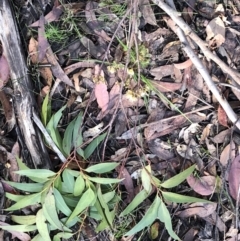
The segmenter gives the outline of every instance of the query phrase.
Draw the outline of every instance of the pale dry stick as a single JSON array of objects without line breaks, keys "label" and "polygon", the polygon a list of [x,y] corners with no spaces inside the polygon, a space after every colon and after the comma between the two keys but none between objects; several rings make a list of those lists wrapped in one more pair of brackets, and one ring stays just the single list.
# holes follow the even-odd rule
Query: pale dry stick
[{"label": "pale dry stick", "polygon": [[180,16],[181,14],[170,7],[165,3],[161,0],[152,0],[152,2],[159,6],[161,9],[165,11],[180,28],[184,31],[185,35],[190,37],[200,48],[206,57],[214,61],[222,70],[224,72],[232,77],[234,81],[240,85],[240,74],[233,70],[209,50],[207,46],[207,43],[198,37],[198,35],[194,33],[192,29],[188,26]]},{"label": "pale dry stick", "polygon": [[173,20],[168,19],[167,22],[168,26],[177,34],[183,46],[184,51],[186,52],[189,58],[190,58],[197,69],[202,76],[209,88],[213,94],[225,111],[230,120],[240,129],[240,121],[235,113],[225,98],[219,92],[217,88],[207,70],[190,46],[183,32],[180,28],[176,26]]},{"label": "pale dry stick", "polygon": [[35,110],[32,111],[33,115],[32,118],[35,123],[41,131],[46,139],[48,143],[53,150],[58,156],[63,163],[66,162],[66,159],[56,145],[53,141],[52,139],[43,125],[41,121],[35,111]]}]

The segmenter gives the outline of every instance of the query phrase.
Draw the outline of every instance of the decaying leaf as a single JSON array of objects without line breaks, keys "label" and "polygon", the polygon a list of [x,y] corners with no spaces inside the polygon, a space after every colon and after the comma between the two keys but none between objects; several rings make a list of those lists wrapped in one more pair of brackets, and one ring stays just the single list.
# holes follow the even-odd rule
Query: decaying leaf
[{"label": "decaying leaf", "polygon": [[207,25],[206,30],[207,36],[206,40],[209,42],[209,46],[212,48],[217,48],[222,45],[225,41],[225,26],[221,18],[219,17],[214,18],[216,19],[211,20],[209,24]]},{"label": "decaying leaf", "polygon": [[167,76],[171,76],[174,72],[174,65],[163,65],[165,66],[161,66],[156,68],[151,69],[150,73],[156,78],[153,79],[157,80],[161,80],[163,77]]},{"label": "decaying leaf", "polygon": [[38,61],[41,62],[42,62],[46,54],[46,53],[48,46],[48,42],[46,38],[45,29],[45,25],[44,27],[45,22],[43,14],[41,17],[40,15],[38,30]]},{"label": "decaying leaf", "polygon": [[139,3],[139,7],[141,12],[142,12],[143,17],[146,23],[156,26],[157,24],[155,16],[151,6],[149,2],[149,0],[141,0]]},{"label": "decaying leaf", "polygon": [[229,128],[228,123],[228,118],[226,113],[222,107],[222,106],[219,105],[218,110],[218,120],[220,124],[228,128]]},{"label": "decaying leaf", "polygon": [[239,176],[240,168],[240,156],[237,156],[232,162],[230,167],[228,179],[229,185],[229,191],[231,195],[235,200],[239,199],[240,201],[240,194],[239,196],[240,190],[240,174]]},{"label": "decaying leaf", "polygon": [[188,178],[187,176],[187,181],[190,187],[196,192],[204,196],[210,195],[213,194],[216,188],[216,178],[213,176],[211,176],[195,177],[194,176],[192,173]]},{"label": "decaying leaf", "polygon": [[194,204],[186,205],[187,206],[185,210],[177,212],[177,215],[181,217],[182,218],[190,217],[196,215],[200,217],[206,217],[213,213],[216,209],[217,207],[217,203],[192,203]]},{"label": "decaying leaf", "polygon": [[230,162],[229,161],[231,162],[231,160],[233,160],[236,155],[235,154],[235,144],[233,141],[227,145],[223,150],[220,156],[220,161],[223,166],[228,166],[226,165]]}]

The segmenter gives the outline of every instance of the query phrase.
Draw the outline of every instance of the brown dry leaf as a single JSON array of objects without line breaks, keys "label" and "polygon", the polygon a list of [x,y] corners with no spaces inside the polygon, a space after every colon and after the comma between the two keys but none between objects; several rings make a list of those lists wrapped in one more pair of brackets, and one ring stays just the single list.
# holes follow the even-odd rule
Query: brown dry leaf
[{"label": "brown dry leaf", "polygon": [[[149,130],[145,130],[149,133],[154,133],[150,136],[145,137],[148,139],[148,140],[157,138],[158,137],[171,133],[174,130],[178,128],[179,128],[179,126],[183,127],[189,125],[190,121],[189,123],[188,119],[192,122],[198,123],[206,119],[206,115],[202,114],[203,113],[189,114],[185,113],[185,116],[181,115],[164,119],[156,122],[157,123],[150,123],[148,127],[145,127]],[[186,115],[187,117],[187,118],[185,117]]]},{"label": "brown dry leaf", "polygon": [[240,174],[239,176],[240,170],[240,154],[239,156],[235,157],[231,164],[229,172],[228,180],[229,184],[229,191],[231,196],[236,200],[237,200],[237,196],[240,201],[240,199],[238,195],[240,186]]},{"label": "brown dry leaf", "polygon": [[192,62],[191,59],[186,60],[185,62],[177,64],[174,64],[174,67],[180,70],[183,69],[184,69],[188,68],[192,66]]},{"label": "brown dry leaf", "polygon": [[50,46],[51,45],[49,45],[46,52],[47,59],[51,65],[51,69],[54,76],[59,79],[66,84],[72,87],[73,87],[72,81],[69,78],[64,72],[60,65],[59,64]]},{"label": "brown dry leaf", "polygon": [[214,192],[216,185],[216,178],[213,176],[204,176],[199,178],[195,178],[193,174],[191,174],[188,178],[187,176],[187,181],[189,185],[195,192],[200,194],[204,196],[206,196],[210,195]]},{"label": "brown dry leaf", "polygon": [[65,74],[67,75],[74,71],[75,70],[79,68],[88,68],[95,67],[95,63],[91,61],[83,61],[85,62],[80,62],[70,65],[65,68],[64,69]]},{"label": "brown dry leaf", "polygon": [[179,57],[179,51],[181,48],[181,42],[179,41],[175,41],[168,43],[163,49],[162,53],[159,57],[159,61],[160,60],[171,57],[173,60],[174,61],[178,61]]},{"label": "brown dry leaf", "polygon": [[224,23],[220,17],[218,17],[210,21],[206,28],[207,37],[206,39],[209,43],[209,47],[213,48],[217,48],[222,45],[225,41],[225,27]]},{"label": "brown dry leaf", "polygon": [[182,218],[190,217],[196,215],[198,215],[200,217],[206,217],[210,215],[215,212],[217,205],[217,203],[195,203],[190,205],[189,205],[185,210],[177,212],[177,215]]},{"label": "brown dry leaf", "polygon": [[193,241],[194,239],[194,238],[199,231],[196,229],[190,228],[185,235],[183,241]]},{"label": "brown dry leaf", "polygon": [[159,81],[151,81],[151,82],[155,88],[161,92],[172,92],[180,89],[182,85],[182,83],[174,83]]},{"label": "brown dry leaf", "polygon": [[174,72],[174,65],[166,65],[162,66],[159,67],[155,68],[154,68],[150,70],[151,75],[153,75],[155,80],[160,80],[164,77],[167,76],[171,76]]},{"label": "brown dry leaf", "polygon": [[49,45],[47,40],[45,36],[46,36],[45,32],[45,28],[44,24],[45,24],[44,16],[42,15],[41,15],[39,20],[38,33],[38,62],[42,62],[46,54],[46,53],[48,46]]},{"label": "brown dry leaf", "polygon": [[3,54],[0,58],[0,89],[2,89],[7,83],[9,79],[10,73],[9,66],[7,60]]},{"label": "brown dry leaf", "polygon": [[213,126],[213,124],[207,124],[207,126],[203,129],[200,141],[200,143],[203,143],[206,138],[208,138],[210,133]]},{"label": "brown dry leaf", "polygon": [[129,173],[125,167],[121,167],[119,168],[120,170],[120,176],[119,178],[123,179],[122,183],[125,187],[128,193],[127,202],[130,203],[133,199],[135,194],[134,193],[134,188],[133,181],[130,174]]},{"label": "brown dry leaf", "polygon": [[[48,23],[55,21],[57,21],[61,15],[63,11],[63,6],[57,6],[59,7],[54,6],[50,12],[45,16],[44,17],[45,21]],[[40,20],[37,21],[30,25],[30,27],[38,27],[39,25]]]},{"label": "brown dry leaf", "polygon": [[116,104],[120,94],[121,88],[120,84],[116,81],[111,90],[110,91],[109,96],[109,100],[108,109],[111,110],[115,105]]},{"label": "brown dry leaf", "polygon": [[152,153],[159,157],[162,160],[167,160],[171,159],[175,157],[175,155],[173,151],[171,146],[169,144],[162,141],[158,139],[156,139],[148,142],[148,146],[151,152]]},{"label": "brown dry leaf", "polygon": [[97,81],[95,85],[95,97],[96,97],[99,108],[103,111],[101,112],[105,112],[107,109],[109,101],[109,94],[107,90],[107,86],[104,75],[103,71],[101,70],[100,75],[100,77]]},{"label": "brown dry leaf", "polygon": [[222,107],[223,106],[219,105],[218,110],[218,120],[220,124],[228,128],[229,128],[228,123],[228,118],[226,113]]},{"label": "brown dry leaf", "polygon": [[149,0],[141,0],[138,4],[140,10],[142,14],[146,24],[147,22],[148,24],[156,26],[157,24],[154,12],[153,12],[150,2],[149,4]]},{"label": "brown dry leaf", "polygon": [[230,136],[231,130],[229,129],[222,131],[213,138],[211,138],[212,141],[217,144],[223,143],[226,137]]},{"label": "brown dry leaf", "polygon": [[121,135],[124,131],[126,128],[127,122],[124,112],[121,110],[119,110],[119,113],[117,115],[115,127],[115,134],[117,137]]},{"label": "brown dry leaf", "polygon": [[14,111],[11,101],[10,102],[11,97],[7,95],[6,94],[4,90],[0,90],[0,99],[6,120],[8,124],[8,132],[10,132],[13,128],[15,126],[16,122]]},{"label": "brown dry leaf", "polygon": [[[28,51],[29,49],[29,56],[33,64],[37,64],[38,62],[38,42],[33,38],[31,38],[29,42]],[[41,75],[46,82],[47,85],[50,86],[52,85],[53,75],[52,77],[52,72],[50,68],[51,67],[39,67],[39,70]],[[48,61],[45,57],[40,64],[48,64]]]},{"label": "brown dry leaf", "polygon": [[220,156],[220,162],[223,166],[227,166],[227,165],[229,161],[230,159],[230,161],[233,160],[236,155],[235,154],[235,144],[232,140],[231,143],[226,146],[223,150]]}]

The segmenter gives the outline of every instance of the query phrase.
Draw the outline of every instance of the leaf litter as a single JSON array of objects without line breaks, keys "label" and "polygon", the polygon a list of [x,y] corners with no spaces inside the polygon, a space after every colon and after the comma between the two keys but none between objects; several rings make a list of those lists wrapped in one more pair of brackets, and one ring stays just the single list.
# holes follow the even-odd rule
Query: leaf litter
[{"label": "leaf litter", "polygon": [[[187,56],[179,39],[163,22],[164,12],[150,1],[140,0],[138,9],[134,0],[131,7],[120,1],[80,2],[49,1],[40,8],[36,8],[36,15],[26,14],[25,10],[30,11],[36,3],[22,3],[17,11],[22,14],[20,21],[27,23],[22,30],[32,34],[23,38],[28,44],[28,52],[34,81],[33,85],[40,108],[47,93],[51,93],[49,102],[46,106],[44,119],[50,119],[49,113],[55,113],[67,104],[58,121],[53,124],[60,129],[54,139],[60,148],[61,139],[70,122],[77,118],[79,112],[83,113],[82,120],[78,127],[82,134],[77,139],[77,146],[67,146],[70,153],[78,152],[75,157],[76,165],[69,158],[69,164],[73,169],[102,162],[115,161],[121,164],[109,174],[109,178],[119,177],[124,179],[118,186],[122,201],[119,207],[119,213],[134,200],[135,196],[145,189],[149,195],[141,201],[135,216],[135,221],[124,220],[130,225],[120,235],[103,232],[105,237],[95,233],[96,224],[90,220],[90,229],[83,228],[87,233],[96,234],[100,240],[131,240],[132,236],[124,237],[126,233],[137,237],[144,236],[143,240],[168,240],[169,234],[176,238],[174,231],[184,240],[203,240],[208,238],[222,240],[232,240],[238,236],[238,218],[233,216],[225,220],[226,210],[235,213],[239,205],[240,182],[239,177],[239,130],[230,120],[228,114],[214,96],[195,66],[195,62]],[[233,69],[240,69],[240,49],[238,40],[240,33],[239,6],[225,5],[209,1],[190,1],[176,6],[178,11],[183,13],[183,18],[193,29],[211,50],[221,59],[226,59]],[[5,55],[5,50],[1,50],[0,62],[1,100],[2,106],[0,126],[2,139],[0,154],[6,156],[4,165],[6,170],[2,174],[4,180],[8,175],[12,181],[19,181],[19,177],[12,174],[17,168],[13,145],[18,140],[11,132],[17,125],[14,114],[14,107],[10,99],[13,95],[9,82],[9,68]],[[197,42],[188,38],[189,44],[210,74],[221,96],[228,101],[238,115],[239,109],[239,102],[238,84],[207,56],[197,48]],[[155,178],[165,181],[182,172],[194,163],[197,167],[194,172],[188,176],[184,182],[172,188],[170,192],[212,201],[212,203],[194,203],[181,206],[156,196]],[[56,167],[60,165],[57,155],[51,151],[49,154]],[[28,240],[22,233],[9,231],[21,240]],[[57,38],[53,38],[48,28],[49,24],[55,29]],[[166,213],[165,218],[158,216],[156,209]],[[94,142],[99,144],[97,148],[93,149],[87,145]],[[173,227],[169,225],[167,212],[170,212]],[[141,233],[142,227],[151,226],[146,233]],[[14,192],[3,183],[5,191]],[[61,37],[63,31],[67,32],[62,42]],[[87,150],[87,160],[84,160],[84,150]],[[189,230],[189,225],[197,228]],[[164,223],[168,232],[164,231]],[[69,138],[74,134],[68,133]]]}]

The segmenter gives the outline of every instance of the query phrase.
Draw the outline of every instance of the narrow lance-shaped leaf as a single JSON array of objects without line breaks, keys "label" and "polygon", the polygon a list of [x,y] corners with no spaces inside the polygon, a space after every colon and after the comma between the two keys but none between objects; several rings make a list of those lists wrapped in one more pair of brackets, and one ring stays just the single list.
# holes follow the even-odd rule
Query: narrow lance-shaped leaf
[{"label": "narrow lance-shaped leaf", "polygon": [[160,220],[160,221],[164,223],[167,230],[169,234],[172,238],[176,240],[180,240],[178,236],[175,233],[172,228],[172,223],[170,214],[167,208],[162,200],[158,197],[156,198],[158,198],[160,203],[159,208],[157,212],[157,216]]},{"label": "narrow lance-shaped leaf", "polygon": [[54,195],[53,195],[51,190],[50,190],[47,195],[45,201],[45,203],[43,205],[44,216],[45,216],[49,223],[60,230],[71,231],[61,223],[58,217],[57,211],[56,210],[55,199]]},{"label": "narrow lance-shaped leaf", "polygon": [[56,203],[56,205],[57,209],[67,216],[69,216],[71,214],[71,210],[67,205],[64,200],[60,192],[55,188],[53,189],[55,190],[53,190]]},{"label": "narrow lance-shaped leaf", "polygon": [[36,223],[36,216],[34,215],[18,216],[16,215],[11,215],[12,222],[13,220],[16,223],[24,225],[31,225],[35,223]]},{"label": "narrow lance-shaped leaf", "polygon": [[107,134],[108,133],[104,133],[102,134],[97,137],[88,145],[84,151],[85,160],[86,159],[88,159],[92,154],[98,145],[103,141]]},{"label": "narrow lance-shaped leaf", "polygon": [[9,231],[25,232],[31,232],[37,230],[37,226],[35,225],[12,225],[6,226],[0,225],[1,230],[2,229],[11,232]]},{"label": "narrow lance-shaped leaf", "polygon": [[46,222],[46,218],[45,217],[42,209],[40,209],[37,213],[36,219],[36,223],[38,231],[43,239],[46,241],[51,241],[51,239],[49,235],[48,226]]},{"label": "narrow lance-shaped leaf", "polygon": [[171,178],[160,184],[161,187],[166,188],[172,188],[178,185],[184,181],[195,169],[196,165],[194,165],[192,166],[180,173]]},{"label": "narrow lance-shaped leaf", "polygon": [[84,170],[89,173],[92,172],[98,174],[106,173],[111,171],[117,167],[120,163],[112,162],[108,163],[102,163],[91,166]]},{"label": "narrow lance-shaped leaf", "polygon": [[152,188],[151,180],[150,175],[145,168],[146,167],[144,167],[141,172],[141,174],[142,184],[144,188],[147,192],[149,194],[151,192]]},{"label": "narrow lance-shaped leaf", "polygon": [[94,193],[91,188],[87,188],[89,189],[85,192],[84,192],[76,206],[72,213],[69,217],[66,223],[66,225],[74,218],[78,215],[84,210],[88,207],[94,205],[96,198],[95,194]]},{"label": "narrow lance-shaped leaf", "polygon": [[89,180],[96,183],[103,184],[109,184],[118,183],[122,181],[124,179],[109,178],[92,177],[88,177]]},{"label": "narrow lance-shaped leaf", "polygon": [[33,205],[40,202],[41,195],[40,193],[36,193],[36,194],[27,195],[19,201],[10,207],[4,210],[9,211],[11,211],[18,210],[24,207],[31,205]]},{"label": "narrow lance-shaped leaf", "polygon": [[73,140],[72,142],[73,137],[73,133],[75,122],[76,120],[74,119],[67,127],[64,134],[62,145],[62,147],[64,151],[67,155],[70,155],[71,150],[73,146]]},{"label": "narrow lance-shaped leaf", "polygon": [[60,232],[53,237],[53,241],[61,241],[61,237],[63,239],[68,239],[72,237],[74,235],[72,233]]},{"label": "narrow lance-shaped leaf", "polygon": [[47,124],[47,123],[49,115],[48,116],[50,107],[49,102],[49,92],[44,99],[42,106],[41,117],[43,118],[41,118],[44,125],[45,127]]},{"label": "narrow lance-shaped leaf", "polygon": [[163,192],[161,192],[163,196],[166,201],[169,201],[177,203],[190,203],[197,202],[208,203],[212,203],[209,201],[204,199],[192,197],[191,196],[187,196],[175,193],[162,191]]},{"label": "narrow lance-shaped leaf", "polygon": [[148,194],[145,189],[141,191],[135,196],[135,197],[132,201],[125,209],[120,215],[120,217],[124,216],[130,213],[131,212],[139,205],[148,197]]},{"label": "narrow lance-shaped leaf", "polygon": [[3,181],[13,187],[18,189],[19,190],[30,192],[40,192],[42,190],[43,186],[43,184],[37,183],[15,183],[17,182]]},{"label": "narrow lance-shaped leaf", "polygon": [[154,201],[150,207],[147,211],[142,219],[129,231],[125,234],[125,236],[129,236],[133,235],[138,232],[142,230],[146,227],[149,227],[155,220],[157,218],[159,206],[160,204],[160,200],[158,196],[157,195]]},{"label": "narrow lance-shaped leaf", "polygon": [[63,178],[63,180],[68,189],[69,194],[70,193],[73,193],[74,189],[74,185],[75,181],[74,177],[70,171],[69,169],[65,169],[63,172],[62,176]]},{"label": "narrow lance-shaped leaf", "polygon": [[14,172],[22,176],[32,177],[36,177],[44,179],[46,179],[47,182],[47,178],[51,177],[55,175],[56,175],[56,173],[50,170],[46,169],[29,169],[27,170],[22,170],[16,171]]}]

